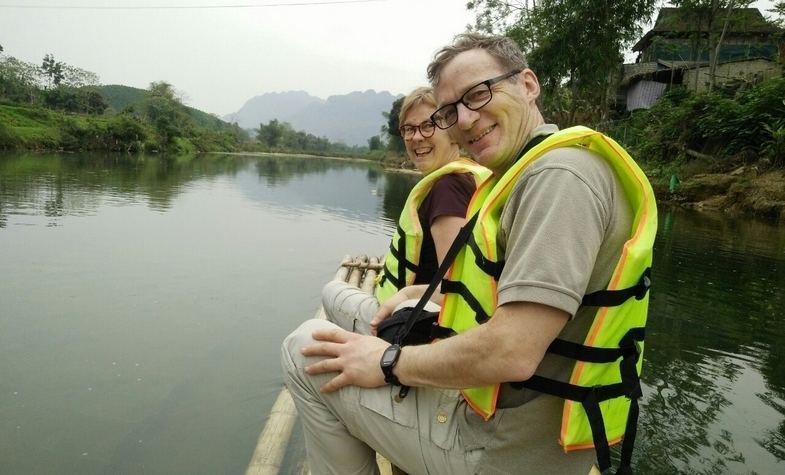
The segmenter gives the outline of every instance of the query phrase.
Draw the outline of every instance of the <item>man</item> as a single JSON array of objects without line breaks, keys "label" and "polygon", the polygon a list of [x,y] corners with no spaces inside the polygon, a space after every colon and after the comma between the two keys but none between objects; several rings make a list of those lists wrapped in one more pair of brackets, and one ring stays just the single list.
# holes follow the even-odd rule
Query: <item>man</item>
[{"label": "man", "polygon": [[[624,433],[628,409],[638,396],[639,346],[645,321],[647,274],[639,275],[650,263],[656,211],[648,182],[617,144],[587,129],[561,131],[545,123],[536,103],[540,85],[517,46],[507,38],[464,34],[439,52],[428,69],[439,107],[431,118],[478,161],[494,172],[494,180],[477,190],[471,212],[480,211],[472,245],[464,247],[441,290],[447,294],[439,321],[459,334],[427,345],[396,348],[375,337],[349,333],[324,322],[308,321],[285,340],[282,358],[288,384],[303,421],[310,469],[319,473],[375,473],[374,450],[408,473],[588,473],[595,460],[603,470],[610,464],[605,450]],[[408,287],[382,305],[372,327],[388,316],[399,302],[422,295],[423,286]],[[594,355],[586,346],[615,346],[622,334],[626,342],[611,357]],[[400,400],[397,383],[412,387],[409,396]],[[613,361],[611,370],[603,369],[597,359]],[[565,405],[564,397],[581,398],[579,403]],[[574,357],[590,354],[589,362],[576,361]],[[599,450],[571,450],[595,444]],[[609,433],[601,433],[603,416]]]}]

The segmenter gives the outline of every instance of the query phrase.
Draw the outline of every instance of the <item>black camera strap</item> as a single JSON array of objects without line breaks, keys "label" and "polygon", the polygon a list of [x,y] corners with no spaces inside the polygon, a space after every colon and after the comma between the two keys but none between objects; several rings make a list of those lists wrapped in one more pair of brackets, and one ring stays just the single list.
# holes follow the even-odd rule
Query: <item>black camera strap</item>
[{"label": "black camera strap", "polygon": [[394,343],[400,344],[409,333],[417,321],[421,313],[459,252],[463,246],[468,240],[472,232],[478,213],[475,213],[465,225],[461,229],[451,245],[442,262],[432,279],[428,287],[408,317],[407,321],[399,330],[394,339]]},{"label": "black camera strap", "polygon": [[[436,289],[459,252],[471,235],[474,225],[477,219],[479,212],[474,214],[466,224],[461,229],[451,245],[445,257],[431,281],[428,287],[412,311],[408,316],[406,323],[399,330],[394,339],[394,344],[400,344],[410,332],[417,321],[425,306]],[[397,398],[401,400],[408,395],[409,387],[402,384]]]}]

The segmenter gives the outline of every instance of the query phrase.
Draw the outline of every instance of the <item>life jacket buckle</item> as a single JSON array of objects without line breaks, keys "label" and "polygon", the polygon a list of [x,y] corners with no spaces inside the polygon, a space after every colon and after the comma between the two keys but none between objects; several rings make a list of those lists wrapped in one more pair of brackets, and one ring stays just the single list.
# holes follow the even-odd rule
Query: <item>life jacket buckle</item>
[{"label": "life jacket buckle", "polygon": [[636,290],[635,295],[636,300],[641,300],[645,297],[649,290],[651,286],[651,281],[648,275],[644,274],[641,279],[638,285]]},{"label": "life jacket buckle", "polygon": [[430,330],[430,340],[432,341],[436,339],[443,339],[448,338],[456,334],[449,328],[440,326],[438,321],[434,321]]}]

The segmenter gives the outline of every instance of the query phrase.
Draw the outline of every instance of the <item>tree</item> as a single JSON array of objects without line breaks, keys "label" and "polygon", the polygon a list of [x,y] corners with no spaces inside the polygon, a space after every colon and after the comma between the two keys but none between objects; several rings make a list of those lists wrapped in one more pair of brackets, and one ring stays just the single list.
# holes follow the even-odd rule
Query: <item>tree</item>
[{"label": "tree", "polygon": [[[767,10],[775,15],[775,17],[773,20],[774,23],[781,28],[785,28],[785,0],[783,0],[774,3],[771,9]],[[1,46],[0,51],[2,51]]]},{"label": "tree", "polygon": [[398,154],[403,154],[405,150],[403,139],[400,135],[399,130],[400,125],[399,118],[401,107],[404,100],[404,96],[395,100],[392,104],[390,112],[383,112],[382,115],[387,119],[387,123],[382,126],[382,132],[387,134],[388,140],[387,149]]},{"label": "tree", "polygon": [[279,122],[277,119],[271,119],[267,125],[261,124],[257,132],[257,140],[264,146],[270,149],[276,148],[284,134],[284,126],[289,124]]},{"label": "tree", "polygon": [[[721,46],[728,28],[734,20],[734,14],[741,8],[748,7],[752,0],[672,0],[673,5],[682,9],[684,15],[690,20],[690,24],[696,25],[693,43],[693,57],[696,67],[703,56],[704,47],[708,53],[709,63],[709,91],[713,90],[716,83],[716,68],[719,61]],[[699,77],[695,74],[695,87],[697,88]],[[722,29],[718,26],[722,20]]]},{"label": "tree", "polygon": [[374,150],[380,150],[382,147],[382,143],[381,139],[379,135],[375,135],[368,139],[368,146],[369,150],[373,151]]},{"label": "tree", "polygon": [[10,56],[0,58],[0,95],[15,102],[28,102],[31,104],[35,103],[39,90],[38,86],[40,70],[36,65],[22,61]]},{"label": "tree", "polygon": [[477,0],[468,2],[467,7],[475,12],[477,21],[476,28],[483,31],[504,34],[515,40],[527,55],[543,86],[542,105],[547,116],[560,119],[561,125],[572,125],[579,106],[597,120],[608,114],[610,93],[614,77],[622,60],[622,51],[640,36],[641,23],[650,21],[658,0],[643,0],[632,2],[625,0],[553,0],[527,1]]},{"label": "tree", "polygon": [[477,31],[494,34],[506,34],[519,23],[523,21],[530,15],[531,11],[537,7],[538,1],[536,0],[511,1],[499,0],[471,0],[466,5],[467,9],[475,11],[475,24],[473,29]]},{"label": "tree", "polygon": [[92,72],[73,66],[62,63],[62,77],[61,84],[72,87],[96,86],[100,83],[98,75]]},{"label": "tree", "polygon": [[48,87],[59,86],[64,77],[63,71],[64,63],[56,61],[51,53],[44,56],[41,68],[46,78],[48,78]]},{"label": "tree", "polygon": [[102,114],[108,107],[104,97],[99,91],[89,88],[77,88],[66,86],[59,87],[43,91],[42,95],[44,105],[49,108],[68,112],[94,114],[97,115]]},{"label": "tree", "polygon": [[159,136],[160,142],[163,147],[170,145],[176,137],[181,136],[193,127],[190,117],[186,114],[184,106],[179,100],[173,87],[170,83],[163,81],[151,83],[145,95],[142,106],[145,118],[155,129]]}]

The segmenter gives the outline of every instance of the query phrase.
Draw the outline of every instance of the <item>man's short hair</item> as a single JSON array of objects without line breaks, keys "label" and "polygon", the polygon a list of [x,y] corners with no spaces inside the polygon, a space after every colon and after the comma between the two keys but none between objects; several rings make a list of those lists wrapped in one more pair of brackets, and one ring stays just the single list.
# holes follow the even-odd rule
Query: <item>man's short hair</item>
[{"label": "man's short hair", "polygon": [[427,77],[433,88],[438,85],[440,75],[445,65],[460,53],[474,49],[480,49],[484,50],[497,60],[507,70],[526,69],[528,65],[524,54],[516,43],[510,38],[503,36],[489,36],[476,33],[463,33],[455,36],[452,44],[444,47],[436,53],[433,60],[427,68]]},{"label": "man's short hair", "polygon": [[399,114],[399,122],[402,126],[405,117],[412,108],[420,104],[425,104],[433,107],[434,111],[436,108],[436,102],[433,90],[432,88],[423,86],[415,89],[406,96],[401,106]]}]

